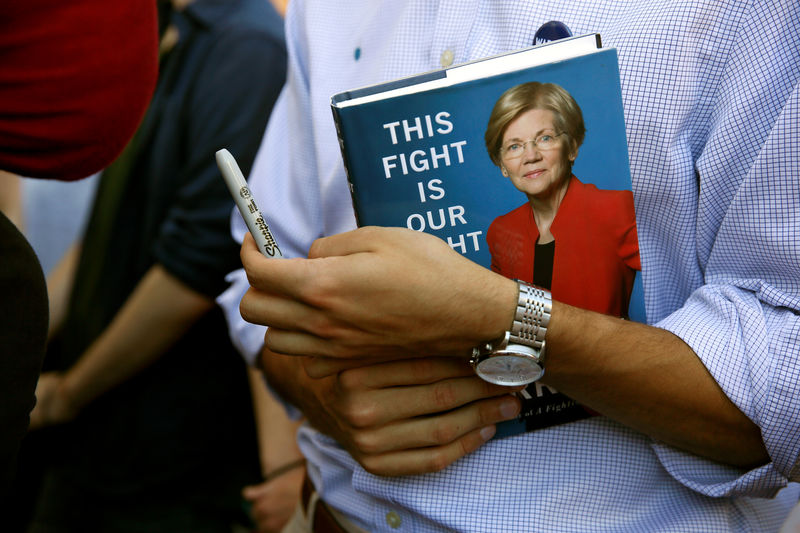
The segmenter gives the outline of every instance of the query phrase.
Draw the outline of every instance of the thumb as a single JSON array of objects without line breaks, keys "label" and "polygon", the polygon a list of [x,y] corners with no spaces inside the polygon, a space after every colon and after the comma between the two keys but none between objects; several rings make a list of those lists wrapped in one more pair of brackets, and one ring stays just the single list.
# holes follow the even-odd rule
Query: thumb
[{"label": "thumb", "polygon": [[246,499],[250,501],[258,499],[261,494],[265,491],[265,484],[264,483],[256,485],[251,485],[247,486],[242,489],[242,496]]}]

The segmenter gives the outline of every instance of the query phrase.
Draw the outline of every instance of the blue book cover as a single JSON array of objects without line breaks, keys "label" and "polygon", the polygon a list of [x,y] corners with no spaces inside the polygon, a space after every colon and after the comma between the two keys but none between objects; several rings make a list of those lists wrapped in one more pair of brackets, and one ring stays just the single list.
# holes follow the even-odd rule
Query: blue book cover
[{"label": "blue book cover", "polygon": [[[583,254],[582,269],[603,269],[601,262],[594,264],[596,242],[607,242],[590,234],[616,212],[622,210],[618,202],[606,203],[603,198],[622,190],[633,228],[616,240],[633,239],[636,257],[632,260],[630,251],[612,250],[609,254],[626,255],[624,269],[638,259],[629,164],[616,49],[599,47],[599,35],[569,39],[467,64],[462,73],[456,67],[334,95],[332,105],[358,225],[398,226],[431,233],[448,242],[452,248],[477,263],[511,277],[514,270],[544,272],[552,282],[553,299],[561,299],[559,293],[596,291],[585,276],[565,272],[559,254],[571,246],[574,254]],[[526,263],[529,242],[504,242],[514,221],[537,216],[534,206],[541,193],[526,181],[533,173],[518,177],[514,167],[542,167],[549,157],[556,166],[563,160],[571,164],[569,184],[551,226],[557,258],[540,268],[547,255],[536,246],[536,269]],[[597,415],[546,385],[534,382],[522,393],[523,413],[519,420],[499,425],[499,437]],[[525,108],[509,120],[515,102],[527,91],[566,93],[579,108],[586,134],[573,152],[577,156],[568,155],[570,143],[563,138],[553,114],[538,115]],[[625,300],[619,315],[644,322],[643,300],[638,274],[631,274],[612,297]],[[590,218],[582,226],[565,231],[566,219]],[[492,133],[493,158],[487,145],[487,129]],[[604,275],[590,272],[591,280],[602,281]],[[569,290],[556,288],[569,281]],[[589,191],[579,197],[579,186]],[[545,116],[544,129],[537,121]],[[537,244],[548,233],[545,227]],[[514,131],[524,132],[509,138]]]}]

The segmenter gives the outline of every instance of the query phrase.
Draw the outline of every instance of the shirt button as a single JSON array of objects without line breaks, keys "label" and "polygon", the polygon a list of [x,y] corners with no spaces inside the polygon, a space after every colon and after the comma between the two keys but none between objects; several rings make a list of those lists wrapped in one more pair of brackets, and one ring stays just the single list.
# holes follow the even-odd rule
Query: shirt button
[{"label": "shirt button", "polygon": [[443,51],[440,57],[440,62],[442,67],[448,67],[452,65],[454,60],[454,52],[450,49],[446,49],[448,50]]},{"label": "shirt button", "polygon": [[401,527],[402,519],[395,511],[391,511],[386,514],[386,521],[389,526],[394,529]]}]

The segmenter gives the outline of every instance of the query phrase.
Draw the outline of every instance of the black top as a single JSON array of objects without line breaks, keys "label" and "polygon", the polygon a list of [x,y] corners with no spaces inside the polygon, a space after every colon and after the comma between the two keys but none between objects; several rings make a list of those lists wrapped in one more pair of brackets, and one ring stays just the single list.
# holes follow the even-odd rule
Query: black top
[{"label": "black top", "polygon": [[21,442],[28,429],[29,414],[34,405],[34,392],[44,356],[47,332],[48,306],[45,278],[34,251],[13,223],[0,211],[0,370],[0,440],[0,502],[6,501],[6,494],[14,467],[14,461]]},{"label": "black top", "polygon": [[551,289],[554,263],[555,240],[544,244],[536,243],[535,248],[534,260],[533,283],[535,285],[549,290]]},{"label": "black top", "polygon": [[[144,274],[156,263],[196,291],[215,298],[226,286],[224,275],[240,266],[237,243],[229,236],[233,202],[215,164],[215,151],[228,147],[248,175],[270,112],[285,79],[285,50],[282,19],[265,0],[197,0],[183,11],[170,14],[181,38],[176,46],[162,59],[160,79],[151,106],[130,148],[121,158],[126,165],[112,165],[101,180],[87,231],[68,315],[57,344],[48,356],[48,367],[66,370],[111,322]],[[174,487],[195,478],[210,486],[239,477],[238,488],[258,475],[257,452],[247,378],[242,358],[230,343],[222,311],[216,308],[200,320],[155,364],[87,406],[72,425],[64,474],[85,486],[104,490],[105,494],[153,491],[153,485]]]}]

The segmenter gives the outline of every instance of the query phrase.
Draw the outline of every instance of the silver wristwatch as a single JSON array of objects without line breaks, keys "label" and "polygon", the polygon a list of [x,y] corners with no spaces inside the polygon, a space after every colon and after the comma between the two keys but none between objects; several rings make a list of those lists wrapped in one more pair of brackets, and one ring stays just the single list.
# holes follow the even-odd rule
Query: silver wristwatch
[{"label": "silver wristwatch", "polygon": [[473,349],[471,363],[478,376],[487,381],[498,385],[515,386],[531,383],[541,378],[544,372],[545,339],[552,309],[552,300],[550,292],[517,280],[519,290],[518,303],[511,328],[498,340],[481,344]]}]

